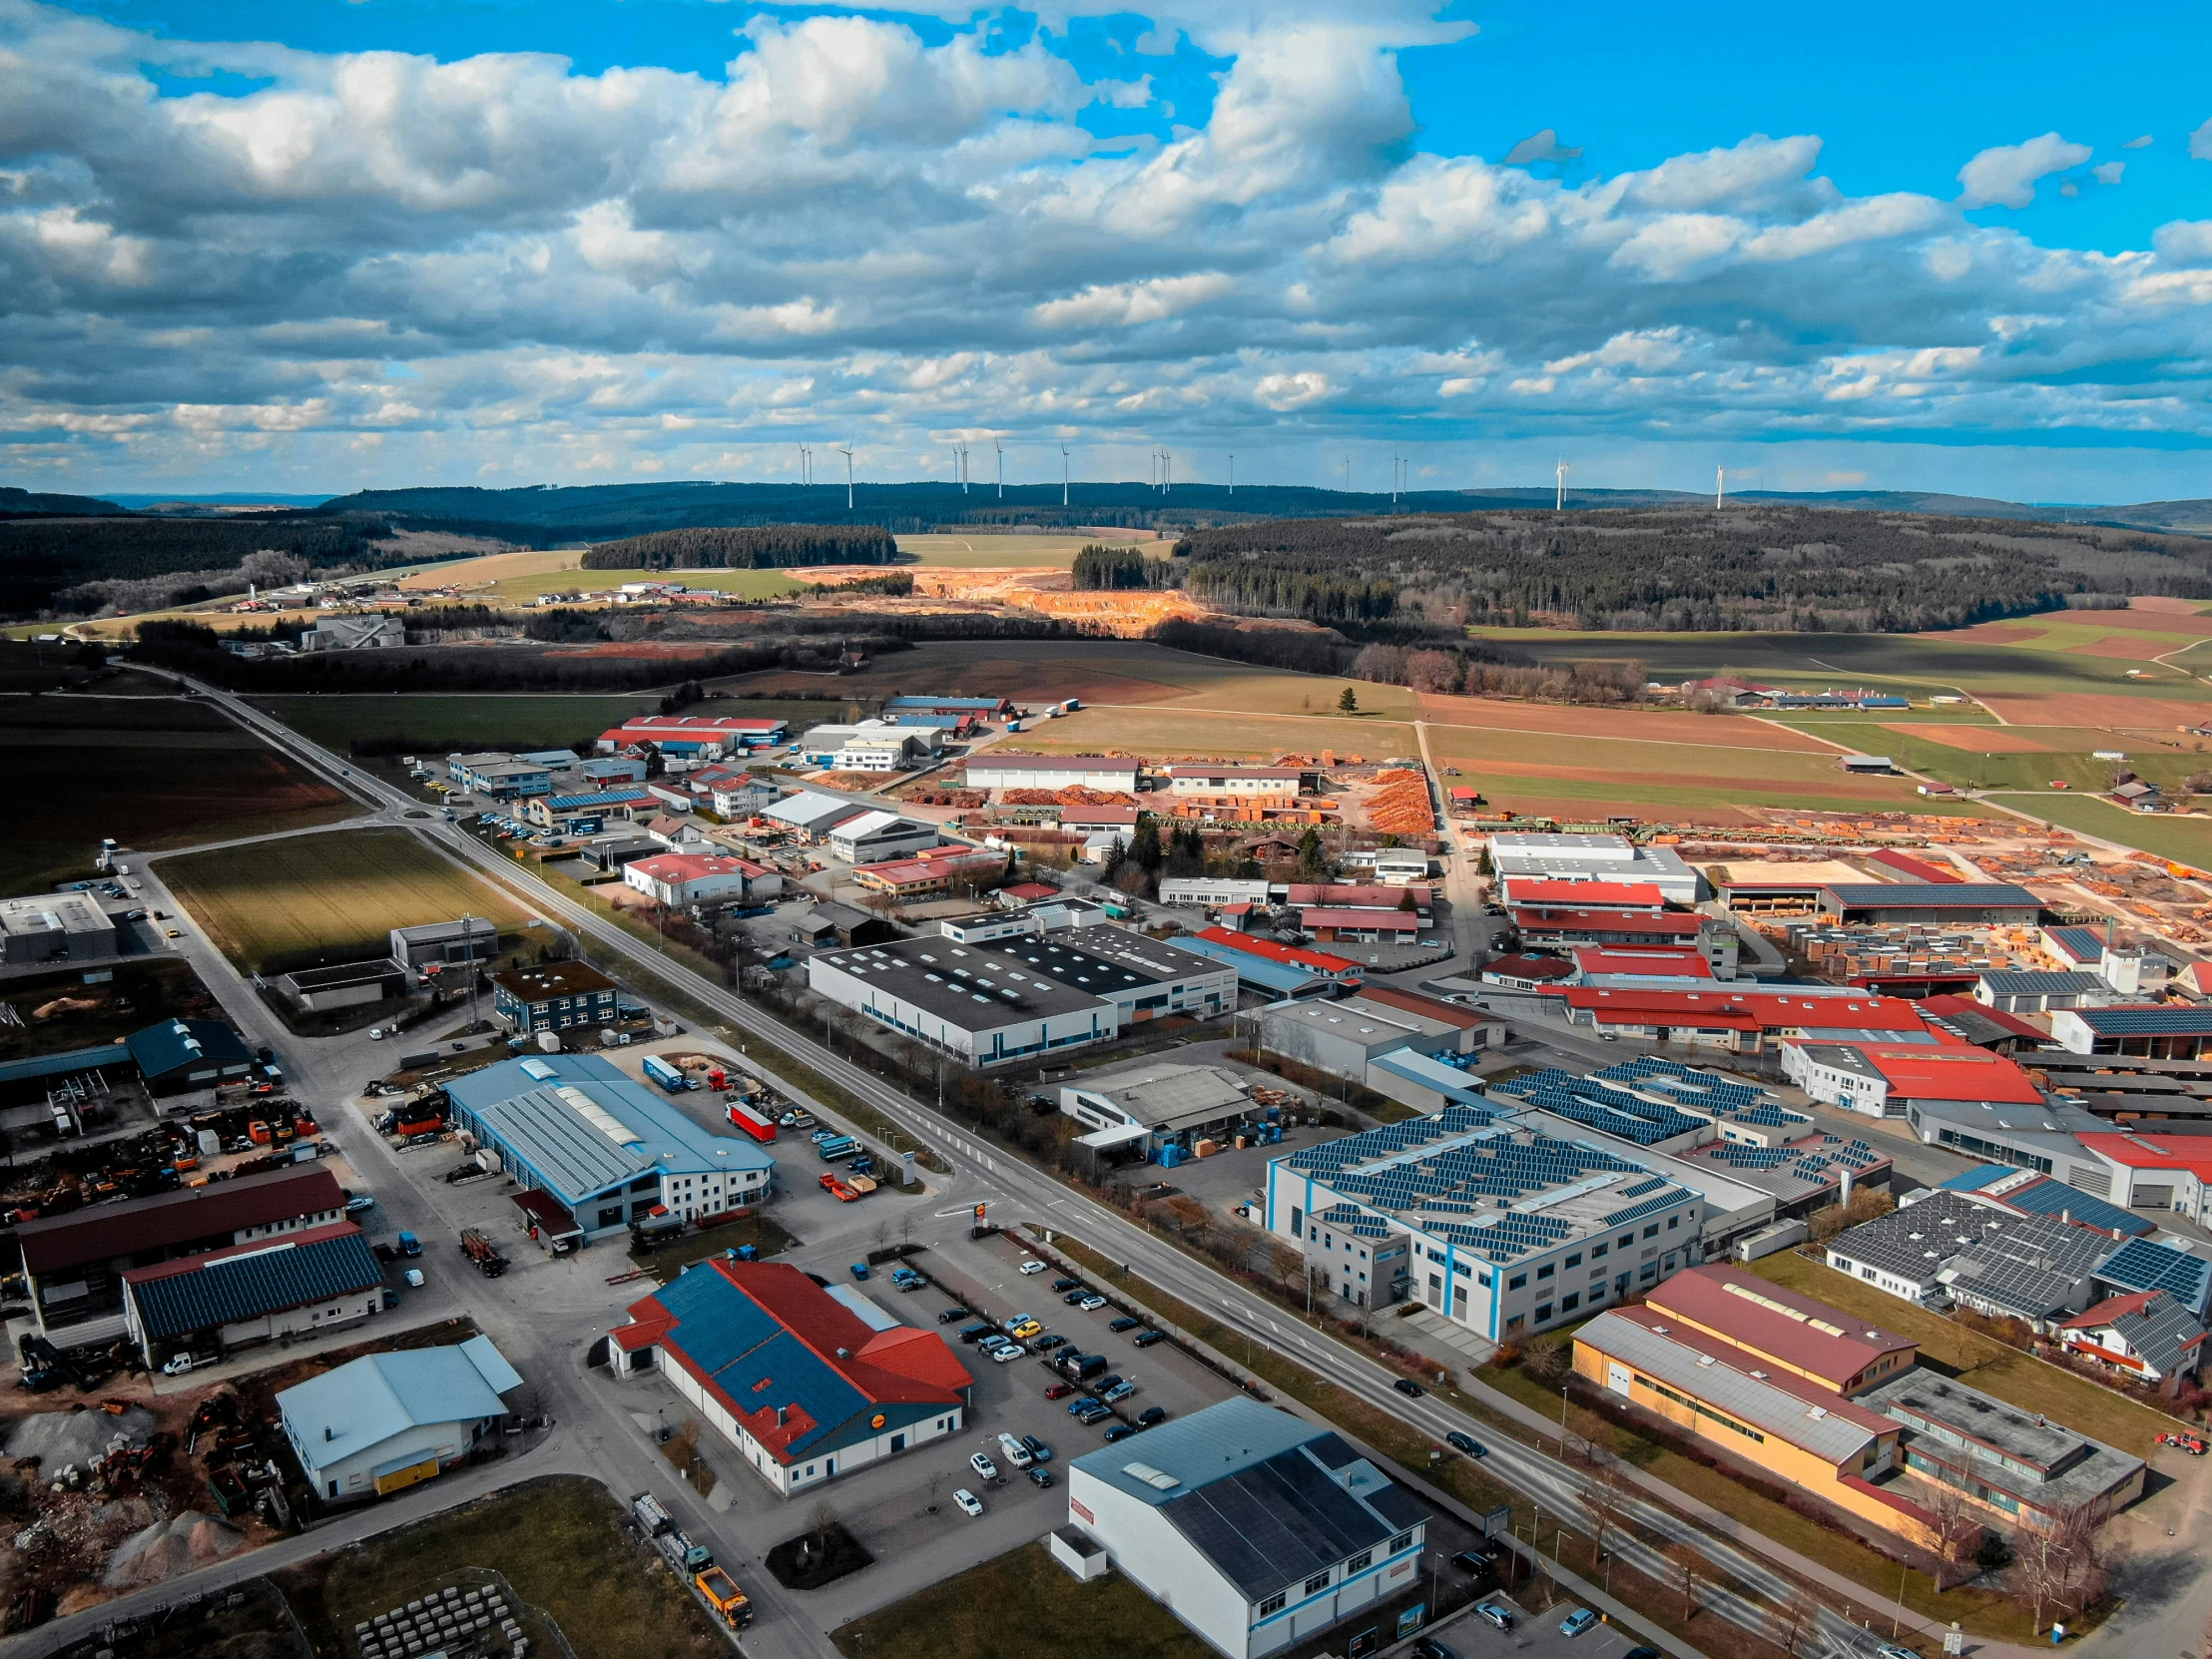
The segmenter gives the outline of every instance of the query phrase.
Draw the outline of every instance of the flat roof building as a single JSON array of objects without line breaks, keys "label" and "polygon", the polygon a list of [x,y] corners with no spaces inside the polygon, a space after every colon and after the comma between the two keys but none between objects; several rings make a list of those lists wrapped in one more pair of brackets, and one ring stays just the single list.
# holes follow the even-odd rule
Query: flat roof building
[{"label": "flat roof building", "polygon": [[492,976],[495,1014],[517,1033],[610,1025],[616,1017],[620,1000],[616,983],[590,964],[576,960],[563,960],[507,970]]},{"label": "flat roof building", "polygon": [[1074,1460],[1068,1470],[1069,1523],[1100,1545],[1117,1568],[1228,1659],[1255,1659],[1306,1639],[1416,1583],[1428,1512],[1417,1498],[1331,1430],[1241,1397],[1225,1400]]},{"label": "flat roof building", "polygon": [[1486,841],[1495,874],[1502,880],[1523,876],[1572,882],[1651,883],[1667,902],[1689,905],[1703,897],[1701,877],[1670,847],[1637,845],[1623,835],[1510,832],[1491,834]]},{"label": "flat roof building", "polygon": [[704,1261],[628,1309],[628,1321],[609,1334],[617,1381],[657,1372],[737,1449],[746,1464],[781,1496],[821,1486],[835,1476],[961,1432],[974,1380],[938,1333],[861,1319],[848,1304],[788,1263],[739,1262],[727,1255]]},{"label": "flat roof building", "polygon": [[1306,1000],[1276,1003],[1257,1014],[1261,1043],[1269,1050],[1338,1076],[1365,1083],[1376,1057],[1394,1050],[1409,1049],[1424,1053],[1460,1050],[1463,1025],[1386,1005],[1357,995],[1343,1000]]},{"label": "flat roof building", "polygon": [[750,1138],[714,1134],[600,1056],[561,1054],[502,1061],[447,1084],[455,1124],[471,1132],[521,1186],[546,1190],[573,1216],[588,1240],[623,1232],[630,1224],[660,1213],[686,1218],[712,1216],[767,1197],[777,1161]]},{"label": "flat roof building", "polygon": [[1027,754],[994,749],[970,756],[965,764],[966,787],[979,790],[1037,789],[1050,790],[1078,787],[1132,795],[1136,793],[1140,764],[1134,760],[1101,757]]},{"label": "flat roof building", "polygon": [[2013,1060],[1982,1048],[1957,1044],[1792,1041],[1782,1045],[1783,1072],[1814,1100],[1878,1118],[1908,1118],[1913,1107],[1948,1101],[2039,1108],[2045,1104],[2045,1094]]},{"label": "flat roof building", "polygon": [[1094,1162],[1135,1159],[1159,1163],[1162,1151],[1171,1145],[1186,1153],[1201,1139],[1222,1138],[1259,1113],[1245,1086],[1234,1074],[1220,1067],[1155,1063],[1079,1085],[1062,1085],[1059,1095],[1060,1112],[1087,1126],[1077,1145],[1088,1147]]},{"label": "flat roof building", "polygon": [[495,923],[487,917],[471,916],[452,920],[391,929],[388,936],[391,958],[405,966],[417,968],[432,964],[455,965],[492,960],[498,953],[498,930]]},{"label": "flat roof building", "polygon": [[2026,887],[2010,883],[1972,882],[1940,883],[1828,883],[1819,890],[1819,912],[1845,922],[1884,924],[1920,922],[1955,923],[1968,920],[2015,925],[2034,925],[2041,919],[2042,903]]},{"label": "flat roof building", "polygon": [[348,1221],[294,1232],[275,1242],[257,1241],[128,1271],[123,1274],[125,1331],[149,1370],[160,1368],[174,1353],[188,1352],[225,1358],[237,1350],[264,1342],[313,1336],[358,1324],[384,1309],[383,1272],[360,1229]]},{"label": "flat roof building", "polygon": [[0,964],[12,967],[39,963],[99,960],[116,955],[118,947],[115,924],[100,904],[85,893],[75,892],[0,899]]}]

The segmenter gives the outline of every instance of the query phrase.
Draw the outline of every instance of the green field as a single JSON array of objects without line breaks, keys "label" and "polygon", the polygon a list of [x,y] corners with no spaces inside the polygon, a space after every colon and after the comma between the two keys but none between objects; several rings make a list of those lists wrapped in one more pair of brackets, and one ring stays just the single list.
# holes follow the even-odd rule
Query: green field
[{"label": "green field", "polygon": [[254,705],[320,745],[343,755],[356,740],[424,739],[427,752],[442,755],[441,743],[463,743],[479,748],[549,749],[587,739],[635,714],[652,711],[660,704],[657,694],[610,695],[377,696],[373,695],[282,696],[254,698]]},{"label": "green field", "polygon": [[1132,542],[1127,536],[1088,536],[1077,533],[980,535],[928,534],[896,536],[901,564],[953,568],[980,568],[1071,567],[1075,554],[1084,546],[1103,541],[1117,546],[1136,545],[1151,557],[1165,557],[1174,545],[1172,540]]},{"label": "green field", "polygon": [[2190,774],[2212,771],[2212,753],[2148,746],[2142,738],[2117,738],[2112,733],[2062,728],[2003,728],[1990,724],[1989,732],[2020,731],[2042,742],[2078,744],[2078,748],[2042,752],[1985,754],[1925,740],[1876,721],[1830,718],[1810,721],[1782,720],[1793,729],[1850,744],[1864,753],[1887,755],[1905,768],[1962,788],[2044,791],[2051,780],[2063,780],[2076,791],[2100,792],[2111,784],[2111,764],[2094,759],[2095,750],[2117,748],[2128,756],[2127,765],[2142,778],[2172,791]]},{"label": "green field", "polygon": [[774,598],[803,591],[805,584],[778,570],[727,569],[669,570],[573,568],[502,576],[485,586],[464,587],[464,597],[494,603],[528,601],[544,593],[609,592],[631,581],[677,581],[694,590],[707,590],[751,600]]},{"label": "green field", "polygon": [[91,874],[100,839],[111,836],[132,850],[152,850],[333,822],[364,810],[340,792],[296,768],[209,706],[171,697],[11,699],[0,727],[0,768],[36,805],[0,822],[0,893],[23,893]]},{"label": "green field", "polygon": [[[527,1608],[548,1614],[578,1659],[727,1659],[733,1650],[699,1605],[650,1552],[633,1543],[624,1530],[623,1511],[602,1485],[580,1476],[548,1476],[313,1559],[274,1576],[318,1653],[329,1659],[354,1652],[352,1625],[457,1581],[476,1585],[469,1568],[500,1571]],[[529,1611],[522,1614],[535,1648],[554,1655]]]},{"label": "green field", "polygon": [[214,943],[246,972],[276,962],[288,967],[319,961],[342,962],[385,953],[389,928],[453,919],[465,913],[492,917],[504,932],[518,931],[529,917],[509,896],[442,857],[403,830],[360,830],[301,836],[164,859],[160,873]]},{"label": "green field", "polygon": [[2200,868],[2212,870],[2212,819],[2172,815],[2145,815],[2126,811],[2094,797],[2041,793],[2000,795],[1997,802],[2013,811]]}]

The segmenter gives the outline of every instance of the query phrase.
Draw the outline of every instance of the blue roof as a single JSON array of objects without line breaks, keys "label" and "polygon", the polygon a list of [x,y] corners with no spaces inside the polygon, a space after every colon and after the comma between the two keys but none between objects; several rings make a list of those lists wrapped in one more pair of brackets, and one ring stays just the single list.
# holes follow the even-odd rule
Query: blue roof
[{"label": "blue roof", "polygon": [[0,1063],[0,1083],[23,1081],[92,1070],[105,1066],[130,1064],[133,1058],[130,1048],[120,1043],[15,1059]]},{"label": "blue roof", "polygon": [[844,1426],[872,1400],[755,1300],[710,1266],[683,1273],[652,1298],[679,1321],[676,1330],[661,1341],[680,1350],[702,1376],[747,1412],[780,1405],[802,1409],[814,1425],[789,1441],[788,1452],[802,1454]]},{"label": "blue roof", "polygon": [[552,797],[545,800],[548,810],[560,810],[623,805],[650,797],[650,792],[639,789],[632,789],[568,796]]},{"label": "blue roof", "polygon": [[414,1427],[498,1416],[506,1410],[497,1384],[518,1385],[520,1379],[486,1337],[456,1346],[369,1355],[276,1393],[276,1402],[291,1441],[311,1472],[373,1449]]},{"label": "blue roof", "polygon": [[2005,1177],[2019,1172],[2007,1166],[1985,1165],[1963,1171],[1938,1183],[1940,1189],[1962,1192],[1975,1192]]},{"label": "blue roof", "polygon": [[1399,1050],[1377,1056],[1371,1063],[1444,1096],[1447,1101],[1460,1105],[1485,1106],[1489,1104],[1477,1078],[1432,1057],[1409,1050]]},{"label": "blue roof", "polygon": [[2206,1306],[2207,1293],[2212,1290],[2212,1262],[2139,1237],[2126,1242],[2093,1273],[2096,1279],[2130,1291],[2166,1291],[2185,1307],[2201,1315]]},{"label": "blue roof", "polygon": [[1176,935],[1171,941],[1177,948],[1199,954],[1235,968],[1240,980],[1257,988],[1288,996],[1326,981],[1326,976],[1267,959],[1222,943],[1192,935]]},{"label": "blue roof", "polygon": [[2045,936],[2060,946],[2078,962],[2100,962],[2104,952],[2104,941],[2099,930],[2091,926],[2070,925],[2045,928]]},{"label": "blue roof", "polygon": [[359,1228],[346,1224],[321,1230],[327,1237],[297,1236],[275,1243],[263,1242],[148,1270],[149,1277],[125,1274],[148,1338],[159,1341],[381,1286],[382,1271]]},{"label": "blue roof", "polygon": [[2039,909],[2042,902],[2023,886],[2011,883],[1962,882],[1937,884],[1902,883],[1824,883],[1823,889],[1843,905],[1853,908],[1976,908],[1989,907]]},{"label": "blue roof", "polygon": [[2085,1007],[2066,1010],[2069,1015],[2078,1017],[2099,1035],[2212,1035],[2212,1008],[2197,1008],[2168,1005]]},{"label": "blue roof", "polygon": [[647,1174],[709,1174],[751,1169],[774,1170],[777,1161],[748,1137],[715,1135],[601,1056],[561,1054],[510,1059],[451,1081],[446,1091],[453,1104],[486,1138],[510,1153],[568,1207]]},{"label": "blue roof", "polygon": [[1000,698],[900,696],[887,699],[883,707],[887,709],[959,709],[981,711],[996,710],[1005,700]]},{"label": "blue roof", "polygon": [[2069,1216],[2074,1223],[2093,1227],[2101,1231],[2141,1235],[2154,1231],[2151,1223],[2122,1208],[2053,1179],[2045,1178],[1999,1195],[1999,1201],[2016,1210],[2047,1217]]},{"label": "blue roof", "polygon": [[132,1033],[125,1042],[144,1076],[152,1079],[211,1062],[226,1067],[251,1062],[252,1056],[240,1036],[222,1021],[178,1018]]}]

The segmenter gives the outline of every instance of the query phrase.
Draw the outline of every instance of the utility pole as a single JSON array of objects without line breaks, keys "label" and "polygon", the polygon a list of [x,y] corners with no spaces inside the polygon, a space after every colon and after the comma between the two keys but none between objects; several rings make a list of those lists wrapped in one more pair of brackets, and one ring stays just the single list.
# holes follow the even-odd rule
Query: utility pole
[{"label": "utility pole", "polygon": [[464,955],[469,1001],[469,1026],[471,1034],[475,1032],[478,1004],[477,1000],[476,975],[473,959],[473,939],[472,916],[464,911],[463,921],[464,935]]}]

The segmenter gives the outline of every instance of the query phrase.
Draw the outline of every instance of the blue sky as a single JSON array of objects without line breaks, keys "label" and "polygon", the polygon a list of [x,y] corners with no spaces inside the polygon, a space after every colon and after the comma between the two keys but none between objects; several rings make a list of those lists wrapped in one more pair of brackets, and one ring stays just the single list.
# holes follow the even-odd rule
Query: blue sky
[{"label": "blue sky", "polygon": [[1175,452],[1178,476],[1339,477],[1378,486],[1401,453],[1424,486],[1540,482],[1563,457],[1583,484],[1709,486],[1715,465],[1766,488],[1893,486],[2087,502],[2212,494],[2212,112],[2203,9],[2143,5],[2093,23],[2055,8],[1422,5],[1393,0],[908,13],[654,0],[90,0],[0,4],[0,479],[46,489],[343,489],[372,484],[794,476],[801,444],[855,444],[863,477],[945,476],[954,443],[1006,444],[1010,477],[1055,477],[1064,443],[1080,476],[1142,476],[1153,445]]}]

